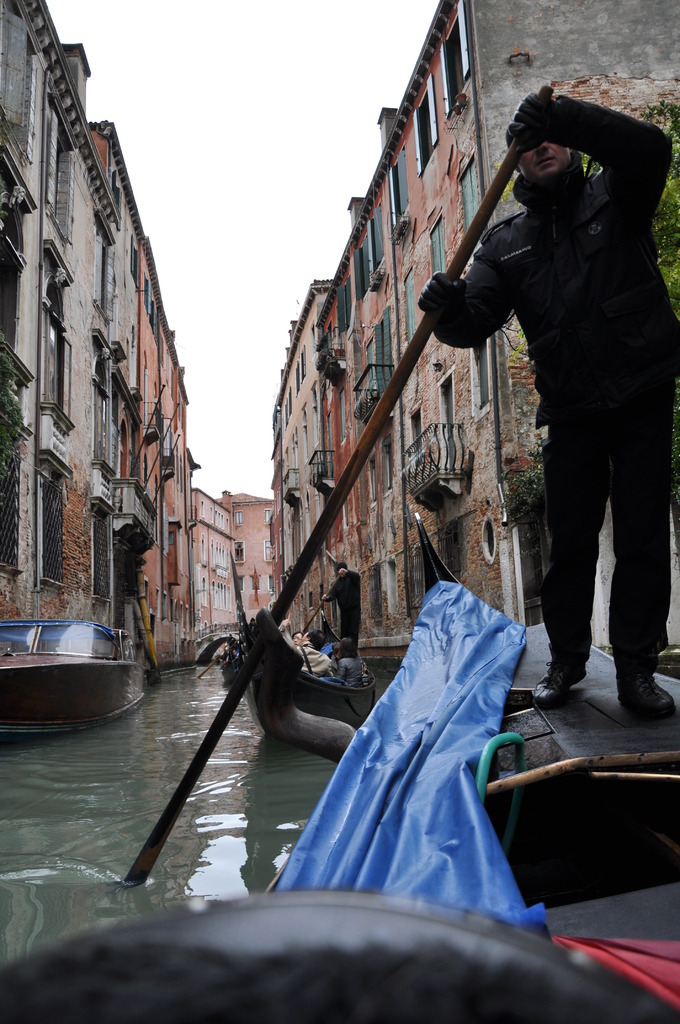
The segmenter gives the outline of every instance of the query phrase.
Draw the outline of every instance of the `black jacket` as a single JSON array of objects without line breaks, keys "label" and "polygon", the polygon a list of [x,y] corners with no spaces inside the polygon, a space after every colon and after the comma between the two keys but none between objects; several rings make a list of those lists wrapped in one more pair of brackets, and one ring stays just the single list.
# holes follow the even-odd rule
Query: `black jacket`
[{"label": "black jacket", "polygon": [[348,610],[359,607],[361,603],[361,578],[359,573],[348,569],[346,576],[337,578],[327,595],[329,600],[337,600],[338,605],[342,611]]},{"label": "black jacket", "polygon": [[620,405],[636,394],[680,374],[680,324],[674,314],[657,262],[651,231],[651,220],[663,190],[671,159],[671,142],[657,127],[601,107],[563,97],[550,104],[549,141],[589,153],[604,169],[586,180],[579,152],[574,153],[570,168],[554,190],[547,191],[526,181],[520,173],[515,184],[515,196],[526,210],[489,228],[466,277],[465,311],[454,320],[441,319],[435,331],[440,340],[454,346],[477,346],[504,324],[514,310],[526,337],[529,355],[535,365],[537,390],[540,395],[537,426]]}]

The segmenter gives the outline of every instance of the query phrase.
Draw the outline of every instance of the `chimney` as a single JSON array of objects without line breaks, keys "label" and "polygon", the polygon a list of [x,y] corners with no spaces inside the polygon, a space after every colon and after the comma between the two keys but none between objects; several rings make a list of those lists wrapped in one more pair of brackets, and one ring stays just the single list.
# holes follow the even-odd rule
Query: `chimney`
[{"label": "chimney", "polygon": [[381,137],[381,153],[385,149],[395,123],[398,110],[395,108],[387,108],[383,107],[377,123],[380,127]]},{"label": "chimney", "polygon": [[63,44],[63,49],[65,54],[67,66],[75,85],[77,94],[82,106],[84,112],[86,109],[86,83],[91,74],[84,48],[81,44]]},{"label": "chimney", "polygon": [[363,206],[365,199],[362,197],[353,197],[350,201],[348,208],[350,212],[351,224],[351,229],[353,230],[359,218],[360,212]]}]

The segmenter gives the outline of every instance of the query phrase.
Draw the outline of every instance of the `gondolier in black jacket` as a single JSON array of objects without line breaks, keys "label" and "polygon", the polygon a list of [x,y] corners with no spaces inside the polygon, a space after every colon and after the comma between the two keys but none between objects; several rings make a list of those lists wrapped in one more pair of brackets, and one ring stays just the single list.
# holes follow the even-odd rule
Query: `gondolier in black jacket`
[{"label": "gondolier in black jacket", "polygon": [[357,648],[359,643],[358,638],[361,615],[361,578],[359,573],[348,569],[346,562],[340,560],[336,566],[336,579],[328,593],[323,595],[322,599],[325,603],[336,599],[340,609],[341,621],[341,637],[352,637]]},{"label": "gondolier in black jacket", "polygon": [[[551,537],[550,562],[540,593],[552,659],[534,694],[536,704],[549,709],[567,702],[570,688],[584,677],[591,641],[590,631],[599,535],[610,493],[616,564],[611,587],[609,630],[616,668],[619,702],[637,714],[654,718],[674,712],[674,699],[654,681],[658,640],[665,632],[670,600],[670,467],[675,376],[680,372],[680,328],[657,264],[650,224],[664,187],[671,159],[671,143],[660,129],[609,109],[561,96],[543,107],[533,93],[520,104],[508,128],[508,141],[523,139],[514,195],[525,210],[489,228],[464,279],[451,282],[441,273],[429,280],[418,301],[424,311],[443,310],[434,332],[441,341],[456,347],[479,346],[515,312],[525,334],[540,396],[536,426],[548,426],[543,455],[547,519]],[[603,169],[586,177],[580,151],[589,154]]]}]

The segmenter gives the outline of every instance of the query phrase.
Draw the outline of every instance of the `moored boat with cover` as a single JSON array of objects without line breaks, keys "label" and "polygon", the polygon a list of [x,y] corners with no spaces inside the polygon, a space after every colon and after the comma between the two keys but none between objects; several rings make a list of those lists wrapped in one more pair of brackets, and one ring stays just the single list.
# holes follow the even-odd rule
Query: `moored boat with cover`
[{"label": "moored boat with cover", "polygon": [[0,743],[32,740],[102,724],[131,709],[142,699],[146,672],[145,667],[136,661],[132,640],[126,632],[94,622],[78,620],[7,620],[0,622]]}]

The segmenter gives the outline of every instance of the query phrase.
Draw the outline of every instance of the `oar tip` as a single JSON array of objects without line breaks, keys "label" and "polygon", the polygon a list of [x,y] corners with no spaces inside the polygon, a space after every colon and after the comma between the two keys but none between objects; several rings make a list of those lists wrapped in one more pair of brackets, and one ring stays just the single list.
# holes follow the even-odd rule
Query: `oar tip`
[{"label": "oar tip", "polygon": [[118,882],[116,886],[117,890],[133,888],[145,883],[148,877],[148,872],[141,871],[134,874],[130,873],[123,879]]}]

